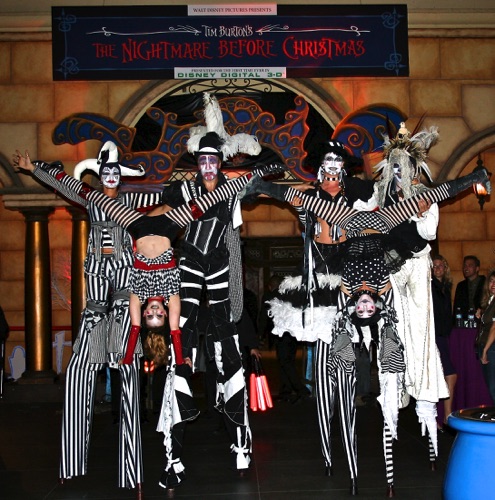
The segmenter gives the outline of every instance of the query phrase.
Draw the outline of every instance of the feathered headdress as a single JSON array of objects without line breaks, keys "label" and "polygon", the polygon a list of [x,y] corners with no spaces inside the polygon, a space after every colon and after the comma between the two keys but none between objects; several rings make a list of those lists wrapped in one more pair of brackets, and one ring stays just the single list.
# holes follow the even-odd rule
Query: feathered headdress
[{"label": "feathered headdress", "polygon": [[215,133],[222,142],[220,148],[225,160],[241,153],[252,156],[256,156],[261,153],[261,147],[256,136],[244,133],[240,133],[230,136],[225,129],[224,125],[222,112],[216,97],[206,92],[203,94],[205,126],[197,126],[189,128],[190,136],[187,142],[188,152],[194,155],[199,151],[201,140],[209,133]]},{"label": "feathered headdress", "polygon": [[216,132],[207,132],[201,139],[199,142],[198,149],[194,154],[196,158],[201,155],[205,155],[205,154],[218,156],[223,161],[224,155],[222,149],[223,141]]},{"label": "feathered headdress", "polygon": [[381,179],[377,182],[378,196],[378,202],[380,206],[384,205],[386,196],[394,179],[394,168],[400,167],[401,173],[401,187],[405,197],[408,198],[414,195],[411,188],[413,179],[418,178],[422,172],[432,182],[431,172],[426,162],[429,150],[437,141],[439,136],[438,131],[438,127],[434,126],[411,134],[407,129],[403,121],[395,138],[390,139],[389,136],[385,136],[383,148],[384,152],[384,159],[376,165],[375,172],[381,173]]}]

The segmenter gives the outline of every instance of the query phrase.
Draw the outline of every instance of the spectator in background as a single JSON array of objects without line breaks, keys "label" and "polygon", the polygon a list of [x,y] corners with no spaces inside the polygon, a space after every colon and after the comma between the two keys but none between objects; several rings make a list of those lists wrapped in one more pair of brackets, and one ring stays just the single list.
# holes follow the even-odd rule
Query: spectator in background
[{"label": "spectator in background", "polygon": [[483,308],[483,313],[481,317],[481,333],[478,340],[478,345],[484,378],[487,384],[493,402],[495,405],[495,302],[494,298],[495,294],[495,271],[492,271],[488,277],[487,284],[482,304]]},{"label": "spectator in background", "polygon": [[311,394],[310,390],[304,385],[302,377],[298,372],[296,366],[296,359],[298,344],[298,340],[286,331],[282,336],[275,338],[275,348],[280,371],[280,385],[279,394],[276,399],[295,403],[304,397],[309,397]]},{"label": "spectator in background", "polygon": [[263,338],[267,340],[270,350],[274,343],[275,347],[280,376],[280,384],[278,396],[273,399],[284,401],[288,401],[294,403],[303,398],[311,395],[310,391],[304,384],[301,375],[297,373],[296,364],[296,356],[298,344],[298,340],[287,332],[280,336],[273,335],[272,332],[274,328],[273,319],[268,313],[269,307],[268,302],[280,295],[278,289],[282,281],[280,276],[272,275],[268,282],[267,291],[263,294],[260,317],[260,331]]},{"label": "spectator in background", "polygon": [[431,282],[435,328],[435,338],[443,368],[445,380],[447,384],[450,396],[449,398],[443,400],[444,408],[444,420],[439,426],[441,429],[446,422],[448,416],[452,411],[452,406],[455,386],[457,379],[457,374],[451,360],[448,339],[452,328],[452,324],[450,320],[452,316],[452,304],[451,300],[452,286],[452,279],[447,261],[442,255],[433,256],[433,277]]},{"label": "spectator in background", "polygon": [[244,286],[243,293],[243,307],[249,316],[253,324],[253,327],[257,336],[258,336],[258,322],[259,312],[258,299],[256,293],[249,289]]},{"label": "spectator in background", "polygon": [[469,310],[473,308],[476,313],[481,307],[484,286],[486,278],[482,275],[479,275],[480,267],[480,261],[475,255],[466,255],[463,260],[463,274],[465,279],[457,284],[454,300],[454,313],[460,308],[463,318],[467,318]]}]

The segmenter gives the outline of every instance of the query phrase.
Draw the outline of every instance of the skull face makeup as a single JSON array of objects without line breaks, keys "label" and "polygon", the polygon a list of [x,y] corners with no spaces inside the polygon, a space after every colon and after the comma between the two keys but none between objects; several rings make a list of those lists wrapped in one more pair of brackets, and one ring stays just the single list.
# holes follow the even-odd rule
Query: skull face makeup
[{"label": "skull face makeup", "polygon": [[402,173],[401,168],[399,164],[395,163],[393,167],[394,175],[395,178],[398,185],[399,186],[401,185],[402,175]]},{"label": "skull face makeup", "polygon": [[200,170],[204,180],[208,181],[212,181],[217,177],[220,166],[220,159],[217,155],[211,154],[205,154],[198,157],[198,166]]},{"label": "skull face makeup", "polygon": [[320,168],[318,174],[318,178],[321,182],[325,179],[330,180],[340,180],[342,174],[342,170],[344,166],[344,162],[343,157],[339,155],[332,152],[328,152],[324,157]]},{"label": "skull face makeup", "polygon": [[103,186],[107,188],[117,188],[120,183],[121,172],[118,164],[111,165],[107,164],[107,165],[102,166],[100,173],[100,180]]}]

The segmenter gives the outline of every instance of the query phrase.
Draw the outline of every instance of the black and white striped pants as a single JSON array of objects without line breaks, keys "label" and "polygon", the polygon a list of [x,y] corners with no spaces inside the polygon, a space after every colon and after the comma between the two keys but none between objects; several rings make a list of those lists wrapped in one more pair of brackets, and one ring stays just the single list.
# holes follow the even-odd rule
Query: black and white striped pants
[{"label": "black and white striped pants", "polygon": [[[105,257],[98,263],[92,254],[88,254],[85,264],[87,303],[97,304],[97,312],[89,305],[83,312],[79,328],[77,351],[73,353],[66,372],[65,398],[62,422],[62,446],[60,466],[60,477],[64,479],[86,474],[98,372],[106,364],[90,362],[92,339],[92,333],[96,328],[113,324],[121,324],[121,338],[115,340],[114,344],[121,344],[121,352],[112,354],[115,362],[121,356],[130,331],[130,322],[128,299],[120,299],[118,304],[110,302],[110,291],[126,290],[132,265],[132,253],[130,249],[123,260],[117,261],[110,257]],[[121,394],[111,395],[120,398],[119,483],[119,487],[134,488],[137,483],[143,482],[143,472],[139,404],[139,359],[136,355],[132,365],[119,365],[122,387]],[[112,330],[109,335],[118,333]]]}]

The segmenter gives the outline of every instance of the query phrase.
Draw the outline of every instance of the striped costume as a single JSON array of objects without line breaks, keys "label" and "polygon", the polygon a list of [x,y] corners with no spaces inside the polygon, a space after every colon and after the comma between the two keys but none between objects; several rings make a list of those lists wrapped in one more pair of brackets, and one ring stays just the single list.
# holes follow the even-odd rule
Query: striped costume
[{"label": "striped costume", "polygon": [[[238,233],[232,226],[233,213],[238,205],[236,196],[231,199],[217,204],[188,226],[181,248],[180,266],[181,278],[181,314],[180,325],[182,333],[183,356],[192,358],[196,344],[196,323],[203,285],[205,285],[208,295],[210,311],[210,322],[207,329],[207,336],[213,339],[215,350],[215,358],[218,371],[217,388],[217,408],[222,411],[232,444],[231,449],[235,454],[236,468],[240,470],[245,469],[249,466],[251,446],[251,432],[249,426],[247,411],[247,396],[236,328],[232,317],[229,281],[229,253],[228,242],[234,240]],[[164,199],[171,206],[200,199],[207,192],[203,185],[201,176],[199,172],[195,181],[175,183],[164,190]],[[170,487],[175,480],[173,470],[177,468],[175,463],[168,461],[161,484]],[[218,173],[219,182],[216,191],[226,185],[224,174]],[[187,367],[187,373],[184,373],[188,387],[191,370]],[[176,440],[177,449],[182,446],[182,442]],[[237,239],[238,251],[240,247]]]},{"label": "striped costume", "polygon": [[[132,241],[128,233],[112,221],[93,203],[78,196],[80,182],[68,176],[57,179],[60,169],[36,161],[35,177],[56,190],[66,198],[86,208],[91,223],[85,265],[86,293],[86,307],[82,314],[78,336],[74,344],[73,353],[66,371],[65,399],[62,423],[62,448],[60,466],[60,479],[86,474],[97,377],[98,373],[109,361],[113,367],[118,367],[121,376],[119,468],[119,487],[134,488],[143,481],[143,473],[139,403],[139,360],[136,356],[132,365],[117,365],[125,349],[130,328],[129,303],[129,280],[133,265]],[[159,194],[124,193],[119,195],[117,204],[134,208],[160,203]],[[113,254],[103,253],[105,248],[113,248]]]},{"label": "striped costume", "polygon": [[[328,227],[329,235],[321,234],[322,225],[311,212],[299,207],[295,207],[304,226],[305,260],[303,279],[286,278],[279,289],[283,300],[275,299],[270,302],[270,311],[275,323],[274,335],[287,331],[300,340],[316,342],[315,367],[315,385],[321,448],[325,463],[325,474],[332,474],[331,426],[337,403],[341,421],[340,429],[352,481],[357,479],[357,453],[355,429],[355,406],[356,372],[354,361],[344,371],[339,364],[332,364],[330,371],[328,364],[332,354],[333,334],[332,326],[338,309],[339,288],[342,276],[335,274],[334,257],[340,253],[342,248],[340,228],[334,225]],[[372,195],[373,183],[345,176],[340,180],[339,191],[332,195],[321,187],[305,191],[306,195],[351,207],[359,200],[364,203]],[[327,243],[320,243],[322,236]],[[301,321],[304,313],[305,323]],[[301,303],[305,304],[301,311]]]},{"label": "striped costume", "polygon": [[[329,372],[348,373],[347,380],[354,380],[355,356],[351,346],[357,330],[364,341],[369,343],[373,338],[378,345],[379,377],[381,392],[379,399],[384,417],[384,428],[383,439],[388,485],[393,490],[392,439],[397,437],[398,410],[403,404],[405,366],[403,348],[395,325],[397,321],[389,278],[391,270],[386,260],[385,249],[387,237],[391,230],[420,211],[419,200],[424,199],[436,203],[451,197],[468,188],[475,182],[488,182],[487,173],[483,171],[471,174],[463,178],[445,183],[434,189],[422,193],[375,212],[359,212],[352,208],[311,196],[289,187],[259,182],[253,189],[277,199],[290,202],[296,198],[300,199],[304,208],[321,218],[346,230],[348,240],[342,245],[345,249],[342,272],[342,281],[332,343],[329,350]],[[363,281],[369,291],[380,297],[381,310],[370,319],[359,320],[353,313],[353,295],[362,287]],[[341,405],[341,420],[353,426],[343,437],[349,460],[355,457],[355,433],[354,426],[355,418],[353,405],[349,405],[348,412]],[[353,402],[355,387],[337,376],[335,381],[331,376],[332,384],[338,384],[341,397]],[[319,346],[317,360],[328,353]],[[351,481],[357,466],[351,463]],[[357,489],[351,483],[351,493],[357,493]],[[333,403],[331,395],[328,407],[332,407]]]},{"label": "striped costume", "polygon": [[[235,326],[230,320],[228,285],[223,280],[228,279],[228,268],[225,264],[226,251],[222,247],[219,252],[211,251],[207,256],[208,265],[216,270],[207,280],[207,288],[210,294],[210,307],[217,325],[224,326],[220,331],[213,330],[218,369],[221,375],[222,389],[219,393],[218,403],[226,416],[226,424],[233,437],[232,449],[236,454],[237,469],[248,468],[251,442],[251,435],[247,420],[245,383]],[[86,194],[87,199],[96,204],[113,220],[126,229],[136,240],[152,233],[174,240],[180,228],[187,226],[186,242],[198,218],[207,217],[217,206],[229,208],[224,212],[230,216],[230,206],[223,201],[232,199],[253,177],[249,174],[221,184],[212,192],[205,192],[198,198],[192,199],[161,215],[149,217],[121,205],[98,191],[92,191]],[[157,430],[163,432],[167,463],[160,482],[162,487],[173,488],[185,478],[184,466],[181,461],[182,444],[185,422],[196,418],[198,412],[194,405],[189,380],[192,370],[185,364],[175,366],[175,353],[171,348],[171,358],[159,422]],[[190,312],[190,299],[182,302],[181,320],[183,357],[193,359],[192,348],[196,317],[191,315],[189,325],[183,326],[183,311]],[[215,223],[207,228],[208,232],[203,234],[204,240],[218,245],[226,229]],[[181,257],[181,292],[185,282],[188,288],[193,278],[189,275],[184,282],[184,263],[185,257]],[[218,263],[222,271],[215,277]],[[175,200],[164,197],[169,205]],[[149,274],[162,272],[151,269]],[[189,261],[188,270],[194,264]],[[134,269],[133,274],[143,271]]]}]

